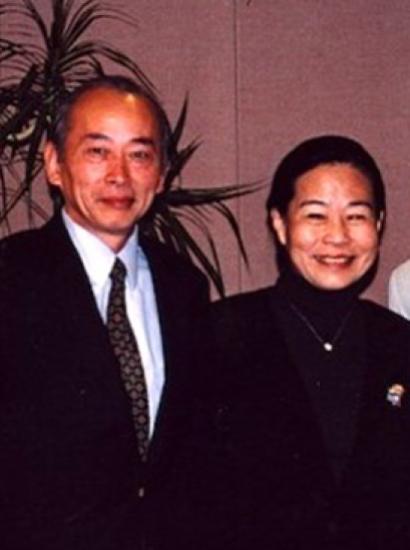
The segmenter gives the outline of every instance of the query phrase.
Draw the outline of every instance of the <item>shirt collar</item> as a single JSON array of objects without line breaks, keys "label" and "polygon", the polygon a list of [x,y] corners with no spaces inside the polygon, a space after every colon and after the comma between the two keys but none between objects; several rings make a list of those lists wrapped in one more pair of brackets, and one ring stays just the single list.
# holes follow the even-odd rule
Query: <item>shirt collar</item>
[{"label": "shirt collar", "polygon": [[138,236],[138,226],[130,236],[121,250],[117,255],[100,239],[74,221],[63,208],[62,213],[62,218],[66,228],[73,243],[80,256],[89,279],[93,287],[102,287],[107,281],[116,258],[119,257],[123,262],[127,269],[127,283],[133,289],[137,286],[138,280],[138,257],[139,253]]}]

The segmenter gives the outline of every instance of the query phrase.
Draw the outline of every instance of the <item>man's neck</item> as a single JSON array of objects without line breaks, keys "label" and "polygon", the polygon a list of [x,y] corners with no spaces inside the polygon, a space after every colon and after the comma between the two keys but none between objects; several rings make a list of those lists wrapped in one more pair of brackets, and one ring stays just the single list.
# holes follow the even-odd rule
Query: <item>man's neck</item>
[{"label": "man's neck", "polygon": [[83,231],[95,237],[111,250],[117,256],[125,246],[131,237],[138,239],[138,228],[137,224],[127,233],[123,234],[94,231],[80,223],[64,208],[62,210],[62,214],[66,227],[70,225],[74,227],[76,232],[81,232]]}]

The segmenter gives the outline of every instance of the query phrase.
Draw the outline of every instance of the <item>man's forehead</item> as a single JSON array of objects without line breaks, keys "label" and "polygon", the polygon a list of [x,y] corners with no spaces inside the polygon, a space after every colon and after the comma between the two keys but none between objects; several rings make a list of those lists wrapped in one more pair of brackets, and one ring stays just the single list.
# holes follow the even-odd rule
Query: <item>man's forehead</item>
[{"label": "man's forehead", "polygon": [[152,112],[154,111],[153,107],[149,99],[142,95],[135,94],[127,91],[118,90],[111,88],[101,87],[85,91],[83,94],[79,95],[71,107],[71,112],[73,113],[78,110],[85,107],[104,105],[104,106],[113,105],[111,106],[122,105],[132,107],[137,105],[146,107]]},{"label": "man's forehead", "polygon": [[149,99],[141,95],[136,95],[125,91],[107,88],[102,87],[84,92],[75,102],[71,107],[68,117],[68,132],[75,130],[87,132],[98,131],[97,128],[109,124],[113,125],[117,122],[121,124],[119,121],[126,121],[132,124],[142,125],[145,130],[155,134],[159,133],[160,124],[154,108]]}]

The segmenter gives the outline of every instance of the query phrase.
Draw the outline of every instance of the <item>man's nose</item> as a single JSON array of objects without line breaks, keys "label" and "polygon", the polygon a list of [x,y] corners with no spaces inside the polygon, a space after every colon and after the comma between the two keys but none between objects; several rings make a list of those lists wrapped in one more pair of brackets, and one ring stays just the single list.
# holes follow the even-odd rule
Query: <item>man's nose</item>
[{"label": "man's nose", "polygon": [[127,181],[129,176],[127,163],[124,157],[120,155],[112,159],[108,167],[107,178],[108,182],[114,184],[122,184]]}]

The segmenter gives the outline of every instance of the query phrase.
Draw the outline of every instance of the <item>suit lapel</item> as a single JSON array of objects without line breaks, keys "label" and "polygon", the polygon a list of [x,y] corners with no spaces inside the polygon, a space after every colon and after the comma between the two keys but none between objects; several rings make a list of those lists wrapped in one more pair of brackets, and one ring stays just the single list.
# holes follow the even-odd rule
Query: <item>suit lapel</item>
[{"label": "suit lapel", "polygon": [[[128,401],[105,327],[97,308],[91,287],[79,256],[69,237],[60,217],[55,217],[42,230],[45,262],[44,271],[43,291],[53,297],[53,308],[59,310],[55,318],[60,318],[64,325],[59,332],[64,334],[72,349],[83,355],[72,365],[77,371],[77,378],[105,388],[104,392],[124,397],[117,404],[119,414],[129,417],[130,427],[133,430]],[[180,295],[174,291],[182,285],[177,279],[174,265],[156,243],[145,242],[143,248],[150,265],[154,286],[162,338],[165,370],[165,383],[149,453],[149,461],[152,465],[164,454],[164,450],[177,441],[178,427],[186,422],[186,411],[189,407],[190,394],[185,387],[187,383],[185,354],[187,346],[187,319],[181,305]]]},{"label": "suit lapel", "polygon": [[400,381],[395,379],[396,372],[391,367],[401,364],[397,361],[398,350],[393,346],[387,346],[385,342],[395,342],[395,334],[389,334],[393,328],[389,324],[380,322],[380,317],[374,309],[366,301],[362,305],[364,313],[365,333],[366,367],[363,382],[361,405],[359,412],[356,447],[357,450],[365,442],[365,438],[370,434],[374,434],[380,422],[388,410],[390,406],[386,400],[386,396],[389,386]]},{"label": "suit lapel", "polygon": [[362,305],[365,325],[366,369],[364,374],[361,403],[358,415],[356,438],[351,457],[344,480],[347,488],[361,483],[372,471],[371,466],[374,461],[380,460],[385,461],[389,453],[388,449],[392,449],[393,457],[399,454],[398,448],[402,439],[401,429],[403,417],[406,413],[406,408],[402,409],[392,406],[386,399],[389,387],[397,383],[407,386],[407,381],[403,378],[407,369],[403,363],[408,361],[408,351],[403,349],[403,338],[397,338],[397,325],[391,319],[390,315],[371,303],[363,301]]},{"label": "suit lapel", "polygon": [[[58,330],[59,336],[52,346],[66,350],[73,359],[70,363],[73,381],[93,387],[103,388],[103,395],[113,394],[124,397],[116,401],[125,416],[128,412],[128,403],[110,344],[105,326],[98,311],[92,289],[79,256],[67,233],[60,217],[55,217],[42,229],[43,235],[44,259],[43,280],[40,286],[47,297],[47,308],[52,308],[52,319],[59,319],[61,324]],[[50,338],[46,333],[43,338]]]},{"label": "suit lapel", "polygon": [[[180,416],[188,405],[189,396],[184,390],[187,378],[184,368],[186,362],[183,357],[189,344],[186,340],[186,318],[181,312],[181,306],[176,289],[180,283],[175,278],[172,268],[166,260],[162,250],[158,250],[155,243],[144,243],[144,251],[148,259],[153,279],[156,300],[161,331],[164,358],[165,376],[165,382],[149,452],[150,464],[155,464],[161,456],[164,456],[166,447],[177,444],[178,427],[181,423]],[[185,407],[180,408],[182,402]]]},{"label": "suit lapel", "polygon": [[[110,349],[105,329],[97,308],[91,287],[79,256],[66,231],[60,218],[52,220],[47,228],[45,226],[46,246],[50,251],[47,255],[48,265],[46,270],[47,276],[47,283],[52,288],[56,307],[60,307],[64,313],[61,317],[69,326],[76,327],[91,326],[92,334],[104,348],[102,351],[105,355]],[[79,339],[83,334],[78,331]]]}]

